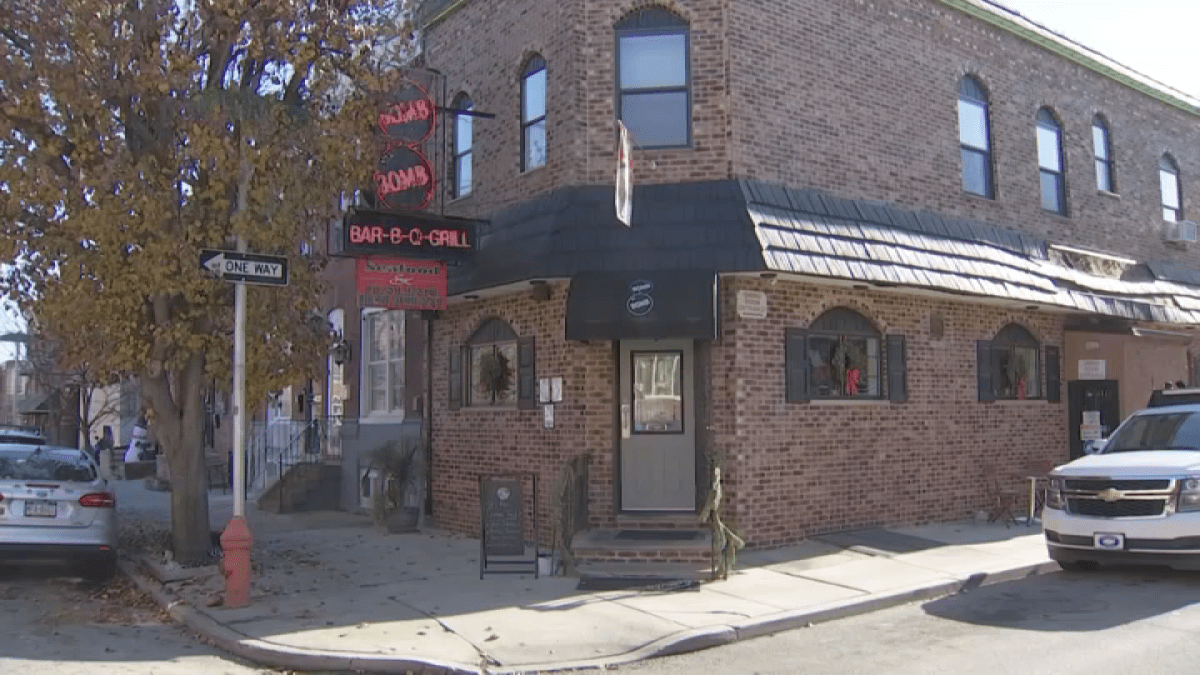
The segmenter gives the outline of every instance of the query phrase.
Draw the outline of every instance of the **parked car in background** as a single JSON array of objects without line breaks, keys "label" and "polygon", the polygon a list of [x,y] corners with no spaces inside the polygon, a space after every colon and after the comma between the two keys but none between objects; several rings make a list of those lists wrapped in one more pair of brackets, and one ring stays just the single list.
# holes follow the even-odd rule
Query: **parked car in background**
[{"label": "parked car in background", "polygon": [[1179,389],[1154,392],[1149,407],[1130,416],[1107,438],[1091,447],[1092,453],[1051,471],[1042,518],[1049,556],[1066,569],[1092,569],[1102,563],[1154,564],[1180,569],[1200,569],[1200,389]]},{"label": "parked car in background", "polygon": [[9,443],[0,445],[0,562],[24,564],[53,562],[70,564],[83,578],[100,581],[111,577],[115,571],[118,534],[115,497],[106,480],[101,477],[95,460],[85,452],[73,448]]},{"label": "parked car in background", "polygon": [[17,425],[0,425],[0,444],[7,444],[11,443],[18,444],[44,445],[46,440],[40,428],[35,426]]}]

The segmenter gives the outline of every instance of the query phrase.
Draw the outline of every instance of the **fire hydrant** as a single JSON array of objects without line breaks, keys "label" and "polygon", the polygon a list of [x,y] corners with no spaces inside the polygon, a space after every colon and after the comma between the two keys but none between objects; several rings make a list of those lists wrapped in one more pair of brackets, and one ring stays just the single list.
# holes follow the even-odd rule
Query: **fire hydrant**
[{"label": "fire hydrant", "polygon": [[233,516],[220,537],[223,554],[223,574],[225,578],[224,606],[232,608],[243,607],[249,605],[251,586],[251,564],[250,553],[253,543],[253,536],[243,516]]}]

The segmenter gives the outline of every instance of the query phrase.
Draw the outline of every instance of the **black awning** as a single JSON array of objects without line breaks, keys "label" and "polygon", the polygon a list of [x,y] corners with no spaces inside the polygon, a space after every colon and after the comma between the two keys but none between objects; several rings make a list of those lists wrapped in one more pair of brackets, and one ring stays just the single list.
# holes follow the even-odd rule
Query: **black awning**
[{"label": "black awning", "polygon": [[571,340],[671,339],[675,338],[716,339],[719,330],[718,307],[719,276],[713,270],[663,270],[650,272],[586,271],[573,277],[567,302],[566,321],[566,339]]}]

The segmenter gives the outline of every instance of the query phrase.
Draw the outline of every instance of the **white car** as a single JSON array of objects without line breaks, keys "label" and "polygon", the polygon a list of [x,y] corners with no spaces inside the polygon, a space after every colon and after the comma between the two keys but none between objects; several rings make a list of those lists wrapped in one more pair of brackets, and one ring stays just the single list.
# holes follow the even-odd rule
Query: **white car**
[{"label": "white car", "polygon": [[111,577],[115,571],[118,533],[115,496],[100,474],[94,459],[78,449],[42,445],[0,444],[0,562],[30,563],[63,562],[70,564],[86,579],[100,581]]},{"label": "white car", "polygon": [[38,427],[19,425],[6,425],[0,425],[0,444],[11,444],[44,445],[47,441]]},{"label": "white car", "polygon": [[1066,569],[1091,569],[1103,563],[1162,565],[1178,569],[1200,569],[1200,390],[1156,391],[1150,407],[1133,414],[1090,454],[1055,469],[1050,474],[1043,515],[1043,527],[1050,557]]}]

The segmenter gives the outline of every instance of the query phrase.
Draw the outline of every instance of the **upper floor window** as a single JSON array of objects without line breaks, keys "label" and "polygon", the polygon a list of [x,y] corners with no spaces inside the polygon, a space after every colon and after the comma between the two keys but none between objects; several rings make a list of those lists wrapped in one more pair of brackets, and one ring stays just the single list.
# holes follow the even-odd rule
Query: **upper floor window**
[{"label": "upper floor window", "polygon": [[682,18],[662,8],[645,8],[633,12],[616,25],[617,87],[618,91],[617,114],[629,130],[637,144],[643,148],[688,146],[691,142],[689,40],[688,26]]},{"label": "upper floor window", "polygon": [[363,356],[363,412],[366,416],[403,415],[405,407],[404,383],[405,375],[405,323],[403,310],[378,310],[364,309],[363,316],[362,352]]},{"label": "upper floor window", "polygon": [[1108,126],[1103,118],[1098,115],[1093,119],[1092,132],[1094,159],[1097,189],[1103,191],[1115,193],[1115,175],[1112,156],[1111,140]]},{"label": "upper floor window", "polygon": [[984,401],[1003,399],[1033,399],[1042,398],[1040,374],[1041,370],[1041,351],[1038,341],[1028,330],[1014,322],[1001,329],[991,341],[980,341],[978,346],[979,400]]},{"label": "upper floor window", "polygon": [[1065,173],[1062,151],[1062,137],[1061,126],[1050,109],[1042,108],[1037,115],[1037,145],[1041,190],[1041,200],[1042,208],[1066,216]]},{"label": "upper floor window", "polygon": [[990,141],[990,126],[987,94],[982,85],[973,77],[967,76],[960,79],[958,107],[962,169],[962,184],[965,191],[989,198],[994,198],[994,185]]},{"label": "upper floor window", "polygon": [[522,172],[545,165],[547,153],[546,106],[546,64],[544,58],[534,55],[526,64],[522,80]]},{"label": "upper floor window", "polygon": [[[453,157],[452,168],[453,174],[452,187],[453,197],[463,197],[468,195],[472,192],[473,124],[473,116],[459,113],[455,117],[455,124],[453,136]],[[453,106],[455,110],[466,111],[472,111],[474,107],[471,99],[464,93],[460,93],[454,100]]]},{"label": "upper floor window", "polygon": [[1164,220],[1174,222],[1182,221],[1182,195],[1179,168],[1169,155],[1163,155],[1160,161],[1159,169],[1161,200]]}]

